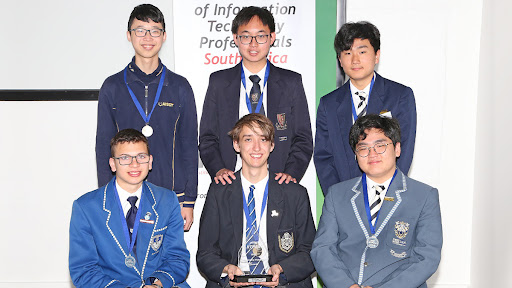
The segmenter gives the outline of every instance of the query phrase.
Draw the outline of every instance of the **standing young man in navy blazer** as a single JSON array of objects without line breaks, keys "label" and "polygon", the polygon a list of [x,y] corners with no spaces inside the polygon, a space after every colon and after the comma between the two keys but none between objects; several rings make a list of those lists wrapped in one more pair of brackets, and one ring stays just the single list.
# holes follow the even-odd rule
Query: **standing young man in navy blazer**
[{"label": "standing young man in navy blazer", "polygon": [[426,281],[437,269],[440,262],[443,236],[438,190],[406,176],[396,165],[396,160],[401,154],[400,126],[397,120],[372,114],[358,118],[350,131],[350,144],[357,157],[357,161],[364,174],[360,177],[348,180],[331,186],[325,198],[317,233],[311,253],[312,258],[319,275],[327,288],[390,288],[415,287],[427,288]]},{"label": "standing young man in navy blazer", "polygon": [[[263,115],[254,113],[242,117],[228,134],[232,137],[232,146],[242,157],[242,167],[231,184],[224,185],[212,182],[202,212],[199,233],[197,259],[198,268],[207,278],[206,288],[235,286],[260,285],[271,287],[312,287],[310,276],[315,270],[309,254],[315,234],[315,229],[307,190],[297,183],[279,184],[267,167],[270,152],[275,153],[273,123]],[[242,271],[250,271],[249,274],[272,274],[272,282],[262,283],[233,283],[234,275],[243,275]],[[246,262],[245,259],[254,259]]]},{"label": "standing young man in navy blazer", "polygon": [[202,162],[210,175],[216,182],[229,183],[235,178],[234,172],[241,167],[241,161],[233,149],[232,140],[227,134],[237,121],[243,116],[250,113],[260,113],[267,116],[274,124],[276,131],[275,153],[271,155],[268,162],[271,170],[277,172],[274,176],[281,184],[284,180],[286,183],[300,181],[306,171],[313,152],[312,135],[307,101],[300,74],[276,67],[266,59],[270,48],[276,38],[274,18],[268,10],[253,6],[243,8],[232,21],[233,38],[242,57],[242,62],[232,68],[211,73],[208,88],[204,103],[200,126],[199,148]]},{"label": "standing young man in navy blazer", "polygon": [[361,175],[362,173],[355,160],[355,156],[349,144],[349,131],[351,126],[360,115],[371,114],[382,114],[393,117],[399,121],[402,133],[402,153],[397,162],[398,167],[407,175],[413,158],[416,130],[416,107],[413,92],[410,88],[382,77],[373,70],[380,59],[380,33],[374,25],[368,22],[345,23],[337,33],[334,42],[334,46],[341,66],[350,79],[341,87],[321,98],[317,112],[314,160],[318,178],[324,195],[330,186],[335,184]]},{"label": "standing young man in navy blazer", "polygon": [[130,127],[143,132],[155,157],[152,170],[148,176],[148,181],[173,191],[177,194],[181,207],[181,214],[185,221],[184,230],[189,230],[193,220],[193,210],[197,194],[198,167],[197,132],[197,116],[193,91],[185,78],[172,72],[160,61],[159,52],[166,39],[165,23],[163,14],[158,8],[150,4],[142,4],[135,7],[129,18],[127,36],[135,51],[135,55],[130,63],[122,71],[107,78],[103,84],[99,93],[96,144],[97,173],[99,186],[105,185],[113,176],[109,166],[110,148],[110,139],[119,131]]},{"label": "standing young man in navy blazer", "polygon": [[115,176],[105,186],[83,195],[74,202],[70,226],[69,268],[72,281],[77,288],[106,287],[120,288],[133,287],[161,288],[166,287],[189,287],[185,281],[189,269],[190,255],[184,241],[183,222],[177,197],[174,192],[144,181],[152,167],[153,160],[146,137],[140,132],[134,129],[126,129],[117,133],[111,141],[111,156],[108,163]]}]

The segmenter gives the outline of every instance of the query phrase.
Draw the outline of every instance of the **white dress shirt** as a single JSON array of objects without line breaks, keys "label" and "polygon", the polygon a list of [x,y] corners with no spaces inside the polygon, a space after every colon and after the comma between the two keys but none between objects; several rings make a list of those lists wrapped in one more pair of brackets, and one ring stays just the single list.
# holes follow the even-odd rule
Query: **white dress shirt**
[{"label": "white dress shirt", "polygon": [[[268,172],[266,177],[257,183],[250,183],[240,172],[241,178],[241,182],[245,199],[247,200],[250,191],[249,186],[253,185],[255,186],[254,193],[256,220],[256,222],[259,228],[259,239],[258,243],[262,249],[262,255],[259,256],[263,263],[265,271],[268,271],[269,267],[269,257],[268,250],[266,221],[267,219],[266,214],[267,206],[263,207],[263,215],[262,212],[262,205],[265,188],[267,184],[269,177]],[[247,220],[244,212],[243,219],[243,234],[241,252],[241,260],[238,266],[243,271],[250,271],[249,266],[247,262],[245,242],[246,242],[246,236],[245,232],[247,228]]]}]

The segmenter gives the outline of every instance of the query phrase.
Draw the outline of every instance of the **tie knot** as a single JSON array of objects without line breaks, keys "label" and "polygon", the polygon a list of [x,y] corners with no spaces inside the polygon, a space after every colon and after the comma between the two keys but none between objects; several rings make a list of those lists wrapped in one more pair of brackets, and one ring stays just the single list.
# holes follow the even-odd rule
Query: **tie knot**
[{"label": "tie knot", "polygon": [[379,194],[382,193],[384,191],[385,187],[386,186],[380,185],[375,185],[374,187],[377,195],[381,195]]},{"label": "tie knot", "polygon": [[253,75],[249,76],[249,78],[252,82],[256,84],[259,83],[260,79],[261,80],[259,76],[257,75]]},{"label": "tie knot", "polygon": [[254,185],[250,185],[249,189],[250,187],[250,191],[251,193],[255,190],[255,186]]},{"label": "tie knot", "polygon": [[363,91],[359,91],[355,93],[358,97],[359,95],[360,100],[363,101],[366,99],[366,93]]},{"label": "tie knot", "polygon": [[138,197],[136,196],[131,196],[127,198],[127,200],[131,205],[132,207],[136,207],[135,205],[138,199]]}]

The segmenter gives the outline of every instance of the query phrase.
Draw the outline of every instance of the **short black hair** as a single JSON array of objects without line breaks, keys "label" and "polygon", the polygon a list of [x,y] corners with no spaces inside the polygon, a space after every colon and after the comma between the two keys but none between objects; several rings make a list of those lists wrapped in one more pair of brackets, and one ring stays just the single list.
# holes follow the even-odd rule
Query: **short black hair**
[{"label": "short black hair", "polygon": [[139,131],[131,128],[130,128],[119,131],[110,141],[111,153],[111,157],[115,157],[114,150],[115,146],[119,144],[128,143],[135,143],[142,142],[146,144],[148,154],[150,154],[148,142],[147,138]]},{"label": "short black hair", "polygon": [[401,135],[399,121],[393,118],[389,118],[381,116],[374,114],[369,114],[358,118],[353,125],[350,130],[349,137],[349,142],[352,149],[355,153],[356,146],[360,141],[366,139],[367,135],[366,131],[373,128],[382,131],[384,135],[392,140],[394,146],[401,141]]},{"label": "short black hair", "polygon": [[266,9],[259,7],[252,6],[248,6],[243,8],[235,17],[232,22],[232,34],[238,34],[238,28],[242,25],[244,25],[250,22],[252,18],[256,16],[260,19],[264,26],[268,26],[271,33],[275,32],[275,23],[274,18],[270,11]]},{"label": "short black hair", "polygon": [[339,30],[335,37],[334,42],[334,48],[335,48],[337,57],[339,57],[341,52],[351,49],[355,39],[359,38],[365,40],[363,39],[368,39],[371,45],[373,46],[375,53],[380,49],[380,33],[376,26],[369,22],[365,21],[361,21],[356,23],[352,22],[347,23],[343,25]]},{"label": "short black hair", "polygon": [[142,4],[135,7],[131,13],[129,18],[128,25],[128,31],[131,30],[131,26],[135,18],[136,19],[144,22],[148,22],[151,20],[156,23],[161,23],[164,31],[165,31],[165,24],[164,17],[162,13],[156,6],[149,4]]}]

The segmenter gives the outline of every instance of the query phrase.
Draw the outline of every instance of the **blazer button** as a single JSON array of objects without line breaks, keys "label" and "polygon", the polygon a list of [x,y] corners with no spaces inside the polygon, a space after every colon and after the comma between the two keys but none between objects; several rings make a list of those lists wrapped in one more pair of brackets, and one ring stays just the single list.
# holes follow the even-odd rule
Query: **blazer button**
[{"label": "blazer button", "polygon": [[368,262],[366,262],[365,261],[364,266],[368,266]]}]

